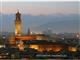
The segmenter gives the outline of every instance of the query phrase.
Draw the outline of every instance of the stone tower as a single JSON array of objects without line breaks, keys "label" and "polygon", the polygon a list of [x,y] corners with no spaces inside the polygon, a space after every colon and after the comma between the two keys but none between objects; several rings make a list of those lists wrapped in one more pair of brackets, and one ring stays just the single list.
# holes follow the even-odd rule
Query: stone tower
[{"label": "stone tower", "polygon": [[20,36],[21,34],[21,13],[20,15],[19,10],[16,14],[15,25],[15,34],[16,36]]}]

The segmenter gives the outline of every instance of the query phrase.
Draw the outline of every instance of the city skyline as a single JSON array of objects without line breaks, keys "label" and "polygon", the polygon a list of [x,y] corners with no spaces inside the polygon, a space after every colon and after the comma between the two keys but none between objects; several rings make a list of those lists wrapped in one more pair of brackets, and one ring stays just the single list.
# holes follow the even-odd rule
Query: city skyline
[{"label": "city skyline", "polygon": [[41,1],[38,2],[38,0],[35,2],[33,2],[30,0],[30,2],[27,0],[28,1],[17,0],[13,2],[12,1],[14,0],[1,0],[0,3],[0,59],[14,59],[12,60],[19,59],[80,59],[80,13],[79,8],[80,10],[79,4],[80,2],[76,1],[75,2],[69,1],[63,2],[65,1],[59,2],[61,1],[55,2],[57,1],[48,1],[48,0],[43,2]]}]

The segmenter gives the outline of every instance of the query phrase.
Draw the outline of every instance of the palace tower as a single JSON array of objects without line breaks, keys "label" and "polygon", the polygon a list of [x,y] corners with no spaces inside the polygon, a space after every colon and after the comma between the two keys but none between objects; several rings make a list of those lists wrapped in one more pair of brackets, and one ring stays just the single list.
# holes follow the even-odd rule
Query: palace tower
[{"label": "palace tower", "polygon": [[15,25],[15,34],[16,36],[20,36],[21,34],[21,13],[20,15],[19,10],[16,14]]}]

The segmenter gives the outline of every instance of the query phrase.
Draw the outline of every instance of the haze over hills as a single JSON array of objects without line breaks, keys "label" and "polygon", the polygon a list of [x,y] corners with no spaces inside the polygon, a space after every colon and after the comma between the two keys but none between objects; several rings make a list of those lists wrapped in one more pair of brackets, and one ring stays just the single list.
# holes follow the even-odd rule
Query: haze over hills
[{"label": "haze over hills", "polygon": [[73,15],[68,15],[70,16],[64,16],[54,19],[56,20],[58,21],[55,21],[53,20],[49,22],[42,25],[40,25],[38,29],[43,29],[47,30],[49,27],[54,33],[57,32],[78,32],[79,30],[79,25],[80,21],[79,20],[79,16],[75,15],[77,16]]},{"label": "haze over hills", "polygon": [[[22,18],[22,31],[27,33],[27,30],[29,26],[32,32],[33,31],[43,31],[49,29],[47,28],[51,28],[53,32],[78,32],[80,30],[79,27],[79,21],[80,23],[79,17],[80,15],[78,14],[68,14],[62,15],[64,14],[59,14],[45,15],[41,15],[35,16],[23,14],[21,20]],[[2,22],[2,25],[1,24],[0,27],[2,26],[2,30],[5,32],[5,31],[8,32],[14,32],[14,28],[15,24],[14,26],[15,15],[13,14],[6,15],[4,13],[2,16],[2,20],[1,18],[0,22]]]}]

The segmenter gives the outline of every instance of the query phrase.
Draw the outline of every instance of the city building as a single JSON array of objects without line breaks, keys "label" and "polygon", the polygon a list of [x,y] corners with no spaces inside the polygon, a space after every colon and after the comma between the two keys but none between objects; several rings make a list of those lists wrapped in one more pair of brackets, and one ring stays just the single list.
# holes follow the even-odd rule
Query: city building
[{"label": "city building", "polygon": [[[15,19],[15,35],[13,35],[10,37],[10,41],[9,42],[10,42],[10,46],[15,47],[15,48],[19,48],[21,50],[24,51],[24,48],[32,48],[32,49],[37,49],[38,51],[45,51],[46,49],[47,51],[54,51],[54,52],[58,52],[61,51],[62,49],[66,49],[66,48],[69,49],[71,51],[73,50],[73,51],[77,51],[77,49],[73,47],[70,47],[68,45],[64,44],[58,42],[58,43],[57,42],[47,41],[50,40],[49,38],[50,38],[50,36],[44,34],[31,34],[30,29],[28,28],[28,31],[26,35],[23,35],[21,34],[21,14],[19,13],[19,11],[16,13],[16,19]],[[24,44],[24,41],[27,41],[26,45]],[[55,36],[55,39],[58,38],[58,36]],[[48,32],[51,31],[50,29]],[[53,35],[51,37],[53,37]],[[65,48],[65,47],[67,47]],[[50,34],[51,34],[51,33]],[[53,40],[53,39],[52,39]],[[69,47],[69,48],[68,48]],[[71,50],[70,49],[71,49]]]},{"label": "city building", "polygon": [[20,36],[21,34],[21,13],[20,15],[19,10],[16,14],[15,25],[15,34],[16,36]]}]

